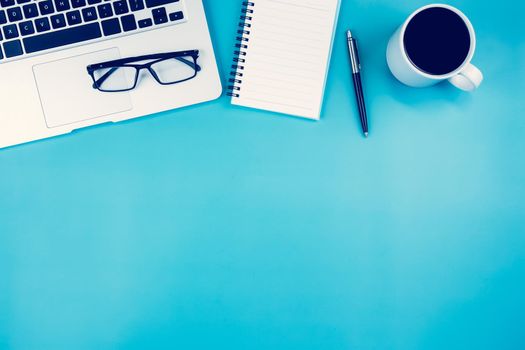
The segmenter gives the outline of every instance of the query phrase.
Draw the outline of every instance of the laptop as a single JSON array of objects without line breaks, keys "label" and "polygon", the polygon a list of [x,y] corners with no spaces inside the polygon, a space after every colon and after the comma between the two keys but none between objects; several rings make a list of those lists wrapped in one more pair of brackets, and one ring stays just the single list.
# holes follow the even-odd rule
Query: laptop
[{"label": "laptop", "polygon": [[[202,0],[0,0],[0,148],[68,133],[74,130],[102,123],[117,122],[215,99],[221,95],[222,88],[203,6]],[[88,65],[126,58],[161,53],[185,51],[198,52],[197,62],[199,69],[194,78],[173,85],[162,85],[146,70],[141,70],[137,86],[130,91],[116,92],[104,92],[97,89],[87,69]]]}]

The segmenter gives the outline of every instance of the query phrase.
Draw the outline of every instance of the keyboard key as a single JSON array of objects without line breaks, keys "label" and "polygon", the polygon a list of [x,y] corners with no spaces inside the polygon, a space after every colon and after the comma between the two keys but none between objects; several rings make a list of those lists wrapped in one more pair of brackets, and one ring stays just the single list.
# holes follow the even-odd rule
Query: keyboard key
[{"label": "keyboard key", "polygon": [[141,29],[142,28],[148,27],[153,25],[153,23],[151,19],[143,19],[138,21],[138,25]]},{"label": "keyboard key", "polygon": [[49,21],[47,17],[42,17],[44,18],[39,18],[35,20],[36,31],[39,32],[44,32],[50,30],[50,25]]},{"label": "keyboard key", "polygon": [[47,0],[49,1],[44,1],[39,3],[39,6],[41,15],[45,15],[49,14],[54,13],[54,6],[52,2],[53,1]]},{"label": "keyboard key", "polygon": [[0,0],[0,5],[3,7],[13,6],[15,4],[15,0]]},{"label": "keyboard key", "polygon": [[88,4],[93,5],[93,4],[97,4],[102,2],[102,0],[88,0]]},{"label": "keyboard key", "polygon": [[0,49],[0,59],[3,59],[3,54],[1,48]]},{"label": "keyboard key", "polygon": [[4,40],[3,39],[3,36],[1,30],[0,32],[0,41]]},{"label": "keyboard key", "polygon": [[184,18],[183,12],[181,11],[180,11],[173,13],[169,14],[169,17],[170,21],[175,21],[180,20]]},{"label": "keyboard key", "polygon": [[66,26],[66,22],[65,18],[63,14],[57,14],[50,17],[52,26],[54,30],[55,29],[62,28]]},{"label": "keyboard key", "polygon": [[17,4],[22,4],[27,3],[32,1],[30,0],[17,0]]},{"label": "keyboard key", "polygon": [[11,24],[3,27],[4,35],[5,39],[10,39],[18,37],[19,35],[17,27],[15,24]]},{"label": "keyboard key", "polygon": [[7,21],[6,15],[4,10],[0,10],[0,24],[4,24],[8,22]]},{"label": "keyboard key", "polygon": [[137,24],[135,18],[136,17],[132,14],[124,16],[121,17],[122,27],[125,32],[131,31],[137,29]]},{"label": "keyboard key", "polygon": [[121,32],[120,24],[118,18],[113,18],[111,19],[105,20],[101,22],[104,35],[107,36],[117,34]]},{"label": "keyboard key", "polygon": [[128,0],[129,2],[129,6],[132,12],[133,11],[137,11],[141,10],[145,8],[143,0]]},{"label": "keyboard key", "polygon": [[68,24],[71,25],[73,25],[80,24],[82,21],[81,15],[79,10],[73,10],[75,11],[71,11],[66,14]]},{"label": "keyboard key", "polygon": [[146,6],[149,8],[166,5],[167,4],[178,2],[180,0],[146,0]]},{"label": "keyboard key", "polygon": [[120,1],[115,1],[113,4],[114,10],[116,15],[124,14],[129,12],[128,6],[126,1],[124,0],[118,0]]},{"label": "keyboard key", "polygon": [[13,40],[15,41],[5,42],[3,45],[6,58],[8,58],[18,56],[23,54],[23,52],[20,40]]},{"label": "keyboard key", "polygon": [[73,8],[77,8],[86,6],[86,0],[72,0],[72,6]]},{"label": "keyboard key", "polygon": [[57,11],[66,11],[70,9],[70,7],[69,0],[55,0],[55,6]]},{"label": "keyboard key", "polygon": [[38,12],[37,5],[33,3],[32,4],[24,5],[23,8],[24,17],[27,19],[34,18],[34,17],[38,16]]},{"label": "keyboard key", "polygon": [[168,21],[167,13],[165,8],[161,7],[162,8],[157,8],[152,10],[152,14],[155,25],[157,25],[165,23]]},{"label": "keyboard key", "polygon": [[29,35],[34,33],[35,31],[32,21],[27,21],[19,23],[19,27],[21,35],[24,36]]},{"label": "keyboard key", "polygon": [[113,16],[113,13],[112,8],[110,3],[108,3],[100,5],[97,7],[99,16],[101,19]]},{"label": "keyboard key", "polygon": [[27,53],[31,53],[48,49],[62,46],[94,39],[101,37],[102,35],[99,24],[97,23],[91,23],[85,25],[73,27],[53,32],[28,37],[23,39],[24,46]]},{"label": "keyboard key", "polygon": [[82,9],[82,13],[84,21],[87,22],[92,21],[97,19],[97,16],[95,7],[90,7]]},{"label": "keyboard key", "polygon": [[15,7],[7,10],[7,14],[10,22],[13,22],[18,21],[23,19],[22,15],[22,11],[20,7]]}]

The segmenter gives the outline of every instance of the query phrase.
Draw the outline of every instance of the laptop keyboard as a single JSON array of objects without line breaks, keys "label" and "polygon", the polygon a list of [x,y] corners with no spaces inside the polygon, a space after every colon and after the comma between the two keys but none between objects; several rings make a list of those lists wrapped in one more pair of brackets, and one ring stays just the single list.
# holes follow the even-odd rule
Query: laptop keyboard
[{"label": "laptop keyboard", "polygon": [[99,38],[112,38],[171,24],[185,22],[185,16],[181,0],[28,0],[0,0],[0,64],[8,59],[22,58],[49,50],[68,47]]}]

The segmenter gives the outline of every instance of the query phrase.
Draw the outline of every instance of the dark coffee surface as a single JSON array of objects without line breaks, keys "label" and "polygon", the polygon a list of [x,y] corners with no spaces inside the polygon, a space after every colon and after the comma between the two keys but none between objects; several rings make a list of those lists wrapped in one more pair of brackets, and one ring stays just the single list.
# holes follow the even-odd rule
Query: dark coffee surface
[{"label": "dark coffee surface", "polygon": [[424,10],[414,16],[407,26],[403,40],[407,55],[413,64],[418,68],[424,72],[433,75],[443,75],[452,72],[461,66],[467,58],[471,43],[470,34],[468,28],[461,17],[454,12],[444,8],[436,7]]}]

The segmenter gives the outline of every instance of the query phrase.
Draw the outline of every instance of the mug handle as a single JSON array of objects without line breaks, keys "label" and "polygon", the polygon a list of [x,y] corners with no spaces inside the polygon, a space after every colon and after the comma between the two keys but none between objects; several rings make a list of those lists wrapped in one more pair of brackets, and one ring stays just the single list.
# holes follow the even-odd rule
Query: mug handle
[{"label": "mug handle", "polygon": [[478,68],[473,65],[469,63],[465,66],[463,70],[456,75],[448,79],[451,84],[460,89],[464,91],[469,91],[467,92],[473,91],[480,86],[483,80],[483,74]]}]

